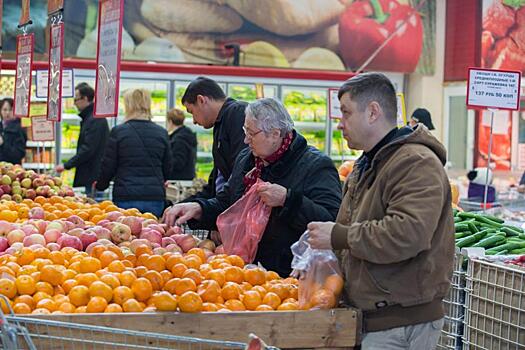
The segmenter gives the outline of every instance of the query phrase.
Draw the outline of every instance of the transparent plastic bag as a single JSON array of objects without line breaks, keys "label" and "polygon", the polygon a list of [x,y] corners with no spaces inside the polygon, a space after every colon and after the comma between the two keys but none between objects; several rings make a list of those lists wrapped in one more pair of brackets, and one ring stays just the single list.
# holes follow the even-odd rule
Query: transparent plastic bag
[{"label": "transparent plastic bag", "polygon": [[300,275],[299,282],[299,308],[303,310],[316,309],[328,309],[336,307],[342,292],[344,283],[339,265],[338,260],[333,251],[329,250],[312,249],[308,242],[309,234],[307,230],[300,238],[298,242],[295,243],[290,247],[293,254],[292,267]]},{"label": "transparent plastic bag", "polygon": [[217,225],[224,248],[226,254],[240,256],[247,263],[251,263],[255,258],[259,241],[261,240],[271,213],[271,208],[264,204],[256,191],[257,187],[265,183],[259,179],[256,183],[249,189],[247,193],[231,206],[217,218]]}]

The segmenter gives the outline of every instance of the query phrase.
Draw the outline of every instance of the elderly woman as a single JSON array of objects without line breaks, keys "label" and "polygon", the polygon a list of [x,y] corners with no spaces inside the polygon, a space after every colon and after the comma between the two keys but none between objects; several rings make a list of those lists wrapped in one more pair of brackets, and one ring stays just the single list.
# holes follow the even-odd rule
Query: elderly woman
[{"label": "elderly woman", "polygon": [[165,192],[164,183],[171,171],[171,164],[172,160],[167,131],[151,121],[151,97],[149,91],[142,89],[135,89],[124,92],[125,122],[112,129],[107,143],[99,177],[96,186],[97,190],[105,190],[112,179],[114,180],[113,199],[117,206],[125,209],[136,208],[143,212],[150,212],[158,216],[162,215],[165,205]]},{"label": "elderly woman", "polygon": [[267,269],[278,272],[282,276],[290,275],[292,255],[290,246],[299,239],[309,222],[335,218],[341,201],[341,187],[338,175],[331,159],[312,146],[308,146],[305,138],[293,129],[293,122],[285,108],[278,100],[267,98],[258,100],[248,105],[244,127],[245,135],[245,142],[250,147],[241,151],[236,161],[232,175],[222,191],[215,198],[176,205],[165,211],[165,219],[168,224],[181,224],[193,219],[189,226],[197,228],[214,229],[217,217],[240,198],[259,178],[268,183],[258,189],[258,193],[264,203],[272,208],[271,214],[262,239],[259,244],[255,263],[260,263]]}]

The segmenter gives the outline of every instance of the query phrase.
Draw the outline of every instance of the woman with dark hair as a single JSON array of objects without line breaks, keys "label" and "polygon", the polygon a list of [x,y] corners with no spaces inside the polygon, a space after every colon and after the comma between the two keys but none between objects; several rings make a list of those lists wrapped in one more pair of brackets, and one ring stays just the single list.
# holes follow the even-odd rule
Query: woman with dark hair
[{"label": "woman with dark hair", "polygon": [[20,119],[15,117],[13,113],[13,107],[14,103],[12,98],[5,98],[0,103],[0,113],[2,121],[0,124],[0,160],[14,164],[21,164],[23,158],[25,158],[27,137],[26,130],[22,128]]}]

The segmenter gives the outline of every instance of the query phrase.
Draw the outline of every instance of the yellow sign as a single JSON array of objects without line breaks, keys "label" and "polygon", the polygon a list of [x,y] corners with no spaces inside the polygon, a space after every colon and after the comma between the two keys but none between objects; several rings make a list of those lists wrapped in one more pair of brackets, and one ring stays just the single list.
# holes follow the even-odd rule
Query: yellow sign
[{"label": "yellow sign", "polygon": [[405,103],[404,94],[402,93],[398,93],[396,94],[397,98],[397,126],[400,128],[406,126],[407,124],[406,110]]}]

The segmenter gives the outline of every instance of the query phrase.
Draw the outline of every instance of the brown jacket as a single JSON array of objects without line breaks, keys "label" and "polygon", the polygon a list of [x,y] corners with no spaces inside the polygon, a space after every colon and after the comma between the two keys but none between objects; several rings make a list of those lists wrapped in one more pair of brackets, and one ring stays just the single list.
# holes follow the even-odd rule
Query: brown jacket
[{"label": "brown jacket", "polygon": [[365,331],[376,331],[437,320],[444,316],[442,301],[449,288],[454,254],[454,228],[449,181],[443,167],[446,161],[446,152],[442,144],[423,127],[419,127],[412,132],[409,128],[403,128],[391,142],[381,148],[375,156],[369,169],[359,178],[359,164],[355,167],[344,187],[344,196],[332,234],[332,245],[337,252],[345,275],[345,295],[349,303],[363,310]]}]

